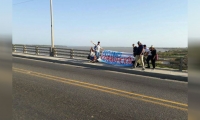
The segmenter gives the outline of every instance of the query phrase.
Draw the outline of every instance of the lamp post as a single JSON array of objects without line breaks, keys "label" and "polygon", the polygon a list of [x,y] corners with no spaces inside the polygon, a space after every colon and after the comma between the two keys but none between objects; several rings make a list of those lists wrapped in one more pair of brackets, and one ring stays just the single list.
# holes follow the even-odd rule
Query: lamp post
[{"label": "lamp post", "polygon": [[50,8],[51,22],[51,52],[50,52],[52,57],[53,54],[54,42],[54,37],[53,24],[53,15],[52,4],[52,0],[50,0]]}]

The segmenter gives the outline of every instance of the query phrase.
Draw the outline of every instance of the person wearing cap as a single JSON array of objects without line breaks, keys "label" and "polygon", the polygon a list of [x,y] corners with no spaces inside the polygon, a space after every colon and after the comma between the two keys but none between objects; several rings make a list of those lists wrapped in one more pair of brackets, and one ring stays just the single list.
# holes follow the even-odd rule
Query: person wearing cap
[{"label": "person wearing cap", "polygon": [[95,48],[95,54],[97,58],[98,59],[99,59],[100,53],[101,49],[102,50],[104,49],[100,46],[100,42],[99,40],[97,44],[96,44],[92,41],[91,41],[95,46],[96,50]]},{"label": "person wearing cap", "polygon": [[133,68],[136,68],[138,60],[140,60],[140,61],[142,65],[142,70],[145,70],[143,58],[144,51],[144,47],[140,41],[138,41],[138,47],[136,56],[135,63]]}]

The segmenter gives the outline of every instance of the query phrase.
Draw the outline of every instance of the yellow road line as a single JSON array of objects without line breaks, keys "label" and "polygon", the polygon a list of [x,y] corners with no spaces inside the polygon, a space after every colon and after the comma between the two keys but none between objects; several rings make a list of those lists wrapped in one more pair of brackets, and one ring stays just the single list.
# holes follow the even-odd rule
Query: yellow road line
[{"label": "yellow road line", "polygon": [[106,90],[93,87],[79,84],[78,83],[74,83],[61,80],[56,80],[58,79],[43,76],[31,74],[27,72],[17,71],[15,70],[13,71],[21,73],[34,76],[47,79],[53,80],[59,82],[65,83],[78,86],[86,88],[88,88],[99,91],[107,93],[114,94],[116,95],[125,97],[134,99],[147,102],[160,105],[163,106],[172,108],[181,110],[185,111],[189,110],[186,108],[179,107],[171,105],[170,105],[163,103],[153,101],[144,99],[131,96],[126,95],[119,93],[111,91]]},{"label": "yellow road line", "polygon": [[163,102],[165,102],[169,103],[183,106],[188,107],[188,105],[186,104],[181,103],[168,100],[157,98],[148,96],[135,93],[125,91],[116,89],[103,86],[93,84],[79,81],[75,80],[68,79],[55,76],[44,74],[36,72],[26,70],[17,68],[13,68],[13,69],[18,70],[25,71],[23,72],[28,72],[36,74],[45,76],[55,78],[64,80],[72,82],[80,83],[86,85],[88,85],[101,88],[114,91],[123,93],[131,95],[134,95],[139,97],[151,99]]},{"label": "yellow road line", "polygon": [[[70,81],[67,79],[62,78],[62,79],[58,77],[48,75],[39,73],[39,74],[35,72],[25,70],[21,69],[14,68],[14,71],[17,72],[18,72],[31,75],[44,78],[49,79],[56,81],[62,82],[75,85],[77,86],[81,86],[87,88],[94,89],[96,90],[105,92],[115,94],[122,96],[129,97],[127,98],[132,98],[148,102],[151,102],[152,103],[161,105],[173,108],[176,108],[182,110],[188,110],[185,108],[183,108],[175,106],[162,103],[157,102],[155,101],[147,100],[143,99],[146,97],[139,98],[131,96],[128,96],[131,94],[125,95],[122,93],[118,93],[116,92],[121,92],[121,90],[116,91],[116,89],[113,89],[111,88],[107,90],[104,90],[104,88],[106,88],[108,87],[99,86],[101,87],[103,87],[103,90],[102,88],[95,88],[98,87],[98,85],[93,86],[89,86],[87,85],[92,85],[94,84],[89,84],[89,83],[81,85],[81,84],[85,82],[77,82],[77,80],[75,84],[74,82],[73,84],[74,80],[70,80]],[[167,100],[163,100],[165,101],[160,101],[162,102],[169,101]],[[123,91],[123,92],[128,93],[130,92]],[[173,101],[171,102],[176,103],[178,102],[174,102]],[[177,105],[182,105],[181,103]],[[61,80],[56,80],[59,79]]]}]

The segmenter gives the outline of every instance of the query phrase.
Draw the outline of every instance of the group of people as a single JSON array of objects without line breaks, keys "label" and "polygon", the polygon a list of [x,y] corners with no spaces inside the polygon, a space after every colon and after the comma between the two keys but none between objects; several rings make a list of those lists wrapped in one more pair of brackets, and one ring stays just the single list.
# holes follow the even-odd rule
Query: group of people
[{"label": "group of people", "polygon": [[97,62],[99,61],[96,59],[99,59],[101,49],[102,50],[104,49],[100,46],[100,42],[99,40],[97,44],[96,44],[92,41],[90,42],[94,45],[94,49],[93,47],[91,47],[90,52],[90,54],[88,58],[90,59],[90,62],[94,62],[92,63]]},{"label": "group of people", "polygon": [[[133,48],[133,56],[135,57],[135,61],[133,61],[133,68],[136,68],[138,65],[139,63],[139,61],[142,66],[142,70],[145,70],[145,68],[150,68],[149,60],[150,62],[150,59],[153,67],[153,71],[155,68],[155,63],[158,58],[156,50],[154,47],[155,46],[152,46],[148,48],[146,47],[148,46],[144,45],[139,41],[137,42],[138,46],[135,46],[135,44],[132,44]],[[145,60],[147,63],[147,67],[145,67]]]},{"label": "group of people", "polygon": [[[138,46],[137,46],[134,44],[132,44],[133,48],[133,56],[135,57],[135,61],[133,61],[133,65],[132,68],[135,68],[139,66],[140,63],[142,66],[142,70],[146,70],[144,69],[146,68],[150,68],[150,63],[149,63],[151,59],[151,63],[153,67],[154,70],[155,68],[155,63],[158,58],[157,54],[156,49],[152,46],[148,48],[146,47],[148,46],[144,45],[139,41],[137,42]],[[92,40],[91,42],[94,46],[95,47],[91,47],[89,57],[88,55],[88,59],[90,59],[90,62],[98,62],[99,57],[100,55],[100,51],[104,49],[100,46],[100,42],[99,40],[97,44],[95,44]],[[145,60],[147,64],[147,65],[145,68]]]}]

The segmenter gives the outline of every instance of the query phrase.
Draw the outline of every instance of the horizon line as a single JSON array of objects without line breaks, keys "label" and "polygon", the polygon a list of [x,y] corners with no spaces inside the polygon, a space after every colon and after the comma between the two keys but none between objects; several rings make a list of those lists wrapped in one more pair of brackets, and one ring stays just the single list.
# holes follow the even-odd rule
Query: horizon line
[{"label": "horizon line", "polygon": [[[81,46],[75,45],[77,46],[71,45],[53,45],[55,46],[59,46],[72,47],[90,47],[95,45]],[[49,44],[50,45],[45,44],[41,45],[42,44],[14,44],[17,45],[29,45],[33,46],[31,45],[45,46],[52,46]],[[154,47],[157,48],[189,48],[187,47]],[[105,47],[133,47],[131,46],[102,46]]]}]

